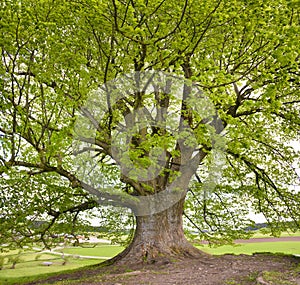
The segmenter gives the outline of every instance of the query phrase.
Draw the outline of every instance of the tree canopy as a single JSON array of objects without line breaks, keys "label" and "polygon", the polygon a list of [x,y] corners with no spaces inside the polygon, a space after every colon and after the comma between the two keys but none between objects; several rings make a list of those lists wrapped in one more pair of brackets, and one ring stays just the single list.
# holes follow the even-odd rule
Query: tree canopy
[{"label": "tree canopy", "polygon": [[[262,1],[212,0],[208,1],[130,0],[35,1],[29,0],[15,1],[3,0],[0,5],[0,40],[1,56],[0,77],[0,145],[0,206],[0,243],[16,243],[20,245],[29,241],[42,241],[50,246],[52,233],[67,232],[77,233],[78,228],[87,223],[83,212],[93,213],[92,209],[98,208],[104,222],[113,207],[128,207],[138,217],[137,205],[145,198],[164,193],[173,183],[175,192],[180,189],[185,200],[184,216],[187,225],[195,227],[201,238],[229,240],[245,233],[244,229],[253,222],[248,216],[250,207],[255,213],[263,213],[274,235],[286,229],[300,229],[299,206],[298,176],[295,170],[299,154],[290,142],[299,140],[300,109],[299,78],[299,12],[298,1],[290,0]],[[133,222],[116,211],[119,221],[129,224]],[[36,221],[44,221],[38,228]],[[214,177],[211,187],[209,177]]]}]

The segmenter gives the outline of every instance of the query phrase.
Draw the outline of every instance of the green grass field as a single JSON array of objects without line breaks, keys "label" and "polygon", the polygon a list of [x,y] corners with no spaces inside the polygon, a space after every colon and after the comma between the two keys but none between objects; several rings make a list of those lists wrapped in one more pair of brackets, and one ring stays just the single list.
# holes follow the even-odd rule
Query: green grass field
[{"label": "green grass field", "polygon": [[[36,278],[37,276],[42,277],[43,275],[47,275],[63,271],[77,269],[77,268],[95,264],[98,264],[105,260],[97,259],[86,259],[71,257],[66,257],[64,260],[60,255],[46,254],[42,254],[34,252],[26,252],[19,255],[19,260],[16,264],[15,269],[11,269],[12,263],[9,257],[17,256],[17,251],[10,251],[9,253],[5,254],[2,253],[0,256],[4,257],[4,264],[2,270],[0,270],[0,285],[9,284],[20,284],[23,282],[28,282]],[[52,262],[52,266],[46,266],[42,263],[46,261],[47,262]],[[64,266],[64,261],[66,263]]]},{"label": "green grass field", "polygon": [[108,258],[116,255],[121,252],[124,248],[125,247],[114,245],[101,245],[94,248],[81,248],[83,247],[67,248],[62,251],[65,253],[76,255],[95,256],[104,257],[108,257]]},{"label": "green grass field", "polygon": [[220,247],[214,248],[206,246],[208,245],[201,246],[197,246],[199,249],[214,255],[229,254],[248,254],[250,255],[254,253],[263,252],[277,253],[292,254],[300,254],[300,242],[288,241],[290,242],[274,242],[252,243],[247,243],[239,244],[235,246],[225,245]]},{"label": "green grass field", "polygon": [[[249,243],[239,244],[235,246],[225,245],[220,247],[214,248],[207,245],[197,245],[197,248],[204,251],[215,255],[226,254],[252,254],[258,252],[284,253],[287,254],[300,254],[300,242],[293,242],[275,242],[253,243]],[[70,248],[64,249],[64,252],[69,254],[80,255],[108,257],[113,256],[117,254],[123,250],[123,247],[119,246],[102,246],[94,248]]]}]

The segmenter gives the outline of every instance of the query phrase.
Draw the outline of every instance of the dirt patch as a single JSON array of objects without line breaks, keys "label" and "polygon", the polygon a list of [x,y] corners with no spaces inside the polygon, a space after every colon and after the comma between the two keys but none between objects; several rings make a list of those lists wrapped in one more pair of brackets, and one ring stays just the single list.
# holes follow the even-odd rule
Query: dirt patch
[{"label": "dirt patch", "polygon": [[239,239],[240,240],[235,240],[236,243],[251,243],[268,242],[281,242],[296,241],[300,241],[300,236],[292,236],[290,237],[282,237],[276,238],[272,237],[260,238],[253,238],[245,240]]},{"label": "dirt patch", "polygon": [[[279,242],[300,241],[300,236],[296,236],[292,237],[292,236],[290,237],[281,237],[277,238],[273,237],[257,238],[243,239],[238,239],[233,242],[238,244],[243,243],[253,243],[270,242]],[[199,241],[199,243],[204,244],[208,244],[208,242],[206,241]]]},{"label": "dirt patch", "polygon": [[[293,284],[297,285],[300,279],[300,259],[292,256],[288,256],[265,254],[256,254],[251,256],[244,255],[236,256],[232,255],[216,256],[207,256],[200,259],[184,259],[184,260],[147,265],[135,265],[123,267],[113,266],[98,268],[75,272],[70,274],[64,274],[50,278],[47,282],[38,282],[30,283],[30,285],[37,284],[59,284],[58,281],[63,280],[73,280],[67,284],[96,285],[138,285],[142,284],[155,285],[182,285],[224,285],[228,284],[251,285],[257,284],[257,278],[263,276],[264,272],[279,272],[291,283],[283,283],[284,284]],[[281,283],[269,283],[277,285]]]}]

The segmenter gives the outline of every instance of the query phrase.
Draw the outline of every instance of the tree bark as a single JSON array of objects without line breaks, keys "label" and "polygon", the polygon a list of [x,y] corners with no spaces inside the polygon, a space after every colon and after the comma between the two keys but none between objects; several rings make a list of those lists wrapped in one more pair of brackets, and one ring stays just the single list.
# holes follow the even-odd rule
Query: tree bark
[{"label": "tree bark", "polygon": [[205,254],[188,242],[184,234],[182,217],[184,204],[184,198],[166,210],[152,215],[144,216],[136,216],[136,228],[134,237],[130,245],[121,253],[110,261],[122,264],[139,263],[169,262],[173,259],[180,259],[186,257],[196,258],[204,255]]}]

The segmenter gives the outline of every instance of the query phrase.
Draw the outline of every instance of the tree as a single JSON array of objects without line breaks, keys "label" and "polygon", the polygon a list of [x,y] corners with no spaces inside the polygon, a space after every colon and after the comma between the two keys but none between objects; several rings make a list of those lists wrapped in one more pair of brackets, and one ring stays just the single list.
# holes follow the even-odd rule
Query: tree
[{"label": "tree", "polygon": [[[33,237],[48,244],[51,231],[57,224],[74,233],[82,211],[105,205],[129,207],[135,215],[136,229],[132,243],[117,258],[125,262],[154,261],[162,257],[177,256],[196,256],[200,254],[184,237],[182,214],[208,238],[222,235],[221,239],[233,238],[242,233],[249,219],[243,218],[250,205],[258,213],[263,213],[275,236],[283,229],[299,229],[299,193],[289,186],[298,184],[295,170],[298,154],[288,143],[298,139],[299,121],[299,46],[296,41],[299,30],[299,11],[296,1],[280,0],[270,3],[263,1],[183,1],[179,4],[172,1],[91,1],[5,1],[1,5],[1,106],[0,129],[2,150],[1,157],[2,240],[13,239],[20,244]],[[37,229],[33,227],[32,220],[48,220]]]}]

